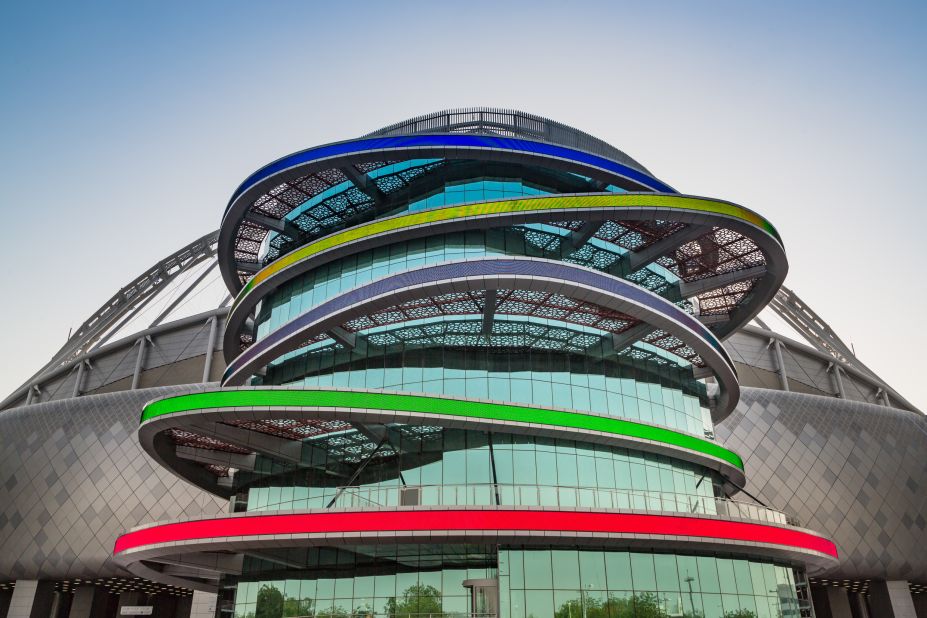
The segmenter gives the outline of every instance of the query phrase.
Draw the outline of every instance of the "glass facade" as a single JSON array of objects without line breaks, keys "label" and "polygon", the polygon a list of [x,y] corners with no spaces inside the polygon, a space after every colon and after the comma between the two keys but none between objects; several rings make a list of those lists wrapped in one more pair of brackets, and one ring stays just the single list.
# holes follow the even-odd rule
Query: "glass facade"
[{"label": "glass facade", "polygon": [[[569,199],[545,200],[524,219],[482,217],[478,225],[506,222],[492,229],[471,229],[463,215],[490,211],[481,205],[360,228],[313,246],[262,272],[232,309],[235,343],[255,347],[231,359],[223,389],[249,381],[275,398],[258,404],[234,390],[227,408],[210,409],[215,435],[198,436],[200,425],[174,436],[183,447],[227,449],[209,465],[242,526],[284,526],[293,535],[244,554],[242,573],[221,579],[238,618],[382,616],[496,618],[778,618],[800,615],[792,564],[775,563],[760,556],[792,556],[749,546],[742,531],[792,525],[780,512],[732,501],[725,493],[743,480],[741,473],[683,445],[713,439],[712,415],[723,418],[737,402],[733,364],[716,350],[727,329],[753,310],[745,300],[764,276],[769,238],[765,220],[736,206],[685,196],[588,196],[620,191],[621,175],[577,152],[575,161],[549,143],[532,158],[494,155],[500,148],[410,150],[387,160],[385,153],[337,155],[280,172],[231,209],[240,213],[233,266],[240,281],[292,250],[336,231],[384,217],[469,203],[570,193]],[[389,409],[380,397],[362,391],[445,395],[440,412],[409,399],[408,408]],[[519,404],[539,409],[476,416],[457,411],[463,405],[497,408],[477,401]],[[396,274],[450,262],[478,261],[480,265],[446,267],[433,281]],[[688,434],[672,444],[645,436],[639,422]],[[449,519],[444,545],[430,535],[444,509]],[[332,535],[367,545],[308,546]],[[593,421],[638,432],[594,431],[589,414],[612,417]],[[310,400],[300,389],[326,389],[329,401]],[[562,261],[624,279],[620,286],[607,276],[554,264]],[[536,258],[513,277],[512,257]],[[520,205],[492,205],[493,213],[527,211]],[[553,428],[553,417],[583,419]],[[516,130],[512,135],[530,141],[538,134]],[[793,538],[774,531],[755,538]],[[347,388],[358,405],[343,401]],[[483,159],[420,158],[425,155]],[[193,463],[198,452],[180,454]]]},{"label": "glass facade", "polygon": [[391,274],[438,263],[496,256],[518,256],[541,257],[574,263],[614,274],[626,274],[632,280],[654,292],[672,297],[678,279],[669,271],[657,265],[632,273],[622,273],[628,269],[620,260],[626,251],[614,245],[599,241],[588,244],[579,251],[563,241],[570,229],[544,225],[533,225],[483,231],[479,230],[438,235],[388,245],[365,251],[322,265],[308,273],[285,283],[263,300],[257,314],[255,335],[257,340],[309,309],[342,292]]},{"label": "glass facade", "polygon": [[[399,546],[383,547],[351,547],[332,549],[290,550],[270,557],[293,565],[284,571],[273,561],[247,557],[244,572],[235,586],[235,617],[311,616],[319,618],[358,616],[467,616],[496,614],[513,618],[781,618],[799,615],[792,568],[771,562],[719,556],[587,549],[456,546]],[[484,599],[472,593],[475,586],[485,595],[497,598]]]},{"label": "glass facade", "polygon": [[[299,351],[269,366],[265,378],[254,383],[377,389],[436,394],[587,411],[666,426],[700,436],[711,432],[712,426],[704,386],[693,378],[691,369],[666,361],[653,351],[654,360],[590,353],[598,346],[608,345],[600,338],[591,338],[593,342],[584,353],[565,353],[550,349],[496,350],[486,347],[445,346],[422,348],[413,344],[397,343],[381,347],[368,346],[366,353],[331,347],[319,350]],[[452,339],[445,330],[435,337],[440,341]],[[500,331],[506,323],[499,322]]]},{"label": "glass facade", "polygon": [[310,441],[305,448],[319,450],[302,456],[315,462],[316,468],[278,472],[269,461],[252,473],[240,472],[235,478],[240,494],[238,501],[249,510],[284,510],[372,506],[431,505],[496,505],[551,506],[717,513],[715,496],[720,495],[720,476],[699,466],[665,456],[580,442],[466,430],[401,426],[390,426],[385,448],[367,444],[370,460],[349,488],[336,473],[357,458],[356,451],[342,446],[349,440],[338,430],[331,439],[336,445],[323,438]]},{"label": "glass facade", "polygon": [[[377,191],[390,197],[391,208],[389,214],[394,214],[469,202],[561,193],[597,192],[602,191],[618,193],[626,191],[612,184],[601,184],[586,176],[543,167],[462,159],[458,160],[434,159],[411,159],[404,161],[369,165],[365,172]],[[314,227],[310,236],[319,236],[345,227],[346,221],[331,217],[334,212],[349,219],[358,217],[371,218],[376,212],[369,192],[362,191],[346,178],[320,192],[287,213],[286,218],[303,228]],[[299,245],[285,236],[270,234],[264,243],[259,256],[261,260],[272,259]]]},{"label": "glass facade", "polygon": [[642,552],[553,549],[501,549],[499,553],[499,582],[501,614],[513,618],[641,618],[681,616],[707,618],[776,618],[798,615],[794,579],[790,568],[769,563],[735,558]]},{"label": "glass facade", "polygon": [[422,546],[407,546],[324,548],[287,551],[283,556],[273,552],[271,557],[285,559],[290,567],[284,570],[274,561],[246,558],[243,574],[235,589],[235,618],[271,618],[295,616],[345,618],[349,616],[439,616],[445,614],[464,616],[471,612],[470,596],[462,583],[467,580],[496,578],[497,573],[495,548],[476,546]]}]

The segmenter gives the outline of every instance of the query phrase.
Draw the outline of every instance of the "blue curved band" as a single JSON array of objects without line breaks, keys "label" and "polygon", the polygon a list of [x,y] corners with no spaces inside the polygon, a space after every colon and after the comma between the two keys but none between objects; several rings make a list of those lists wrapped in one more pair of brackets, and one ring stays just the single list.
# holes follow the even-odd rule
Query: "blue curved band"
[{"label": "blue curved band", "polygon": [[257,183],[283,170],[316,160],[374,150],[400,149],[413,147],[488,148],[523,152],[565,159],[594,166],[628,178],[657,192],[676,193],[674,189],[655,178],[636,169],[597,155],[553,144],[524,139],[462,134],[425,134],[419,135],[365,138],[320,146],[288,155],[261,168],[249,176],[236,190],[230,199],[227,211],[240,195]]},{"label": "blue curved band", "polygon": [[515,275],[560,280],[594,288],[614,296],[632,301],[680,324],[710,345],[734,372],[734,365],[721,343],[714,334],[695,318],[661,297],[622,279],[586,268],[550,260],[490,258],[440,264],[394,274],[350,290],[318,305],[272,332],[252,345],[229,364],[223,376],[223,384],[231,376],[259,356],[326,316],[367,300],[414,286],[430,284],[439,281],[458,278],[501,275]]}]

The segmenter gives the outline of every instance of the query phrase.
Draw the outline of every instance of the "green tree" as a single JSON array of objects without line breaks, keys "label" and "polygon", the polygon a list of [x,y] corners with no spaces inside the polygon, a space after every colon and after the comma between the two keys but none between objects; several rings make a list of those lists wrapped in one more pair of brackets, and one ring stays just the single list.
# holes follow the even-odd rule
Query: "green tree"
[{"label": "green tree", "polygon": [[659,596],[654,593],[641,593],[628,597],[609,596],[607,602],[589,595],[584,595],[584,600],[572,599],[562,604],[555,612],[555,618],[668,618],[668,614],[664,611]]},{"label": "green tree", "polygon": [[724,618],[756,618],[756,613],[750,610],[746,609],[739,609],[730,611],[724,613]]},{"label": "green tree", "polygon": [[633,596],[635,615],[636,618],[667,618],[667,614],[664,610],[657,594],[649,592],[644,592]]},{"label": "green tree", "polygon": [[332,605],[326,608],[319,608],[314,615],[319,616],[323,616],[326,618],[347,618],[351,615],[346,609],[340,606]]},{"label": "green tree", "polygon": [[275,587],[265,584],[259,589],[256,600],[256,605],[255,618],[282,618],[284,607],[284,598],[282,593]]},{"label": "green tree", "polygon": [[431,585],[414,584],[404,591],[398,601],[395,597],[389,599],[383,611],[391,616],[407,616],[417,614],[442,614],[442,593]]}]

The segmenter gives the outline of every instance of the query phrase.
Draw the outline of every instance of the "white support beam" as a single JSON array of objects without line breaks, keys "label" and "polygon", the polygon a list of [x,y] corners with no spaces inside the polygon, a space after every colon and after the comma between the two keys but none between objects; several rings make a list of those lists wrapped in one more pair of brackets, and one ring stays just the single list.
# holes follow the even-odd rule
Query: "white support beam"
[{"label": "white support beam", "polygon": [[197,553],[199,554],[189,553],[177,556],[159,557],[156,561],[161,564],[221,574],[242,574],[243,554],[221,554],[210,552]]},{"label": "white support beam", "polygon": [[203,373],[201,382],[205,383],[209,382],[217,337],[218,325],[218,317],[214,315],[209,320],[210,327],[207,344],[205,352],[205,357]]},{"label": "white support beam", "polygon": [[132,379],[130,390],[135,390],[139,387],[140,377],[143,370],[146,353],[146,344],[149,343],[154,344],[149,336],[144,336],[137,339],[137,344],[139,347]]},{"label": "white support beam", "polygon": [[249,454],[233,453],[202,448],[178,445],[175,451],[176,456],[181,459],[211,465],[225,466],[248,471],[253,473],[255,466],[256,454]]},{"label": "white support beam", "polygon": [[212,423],[208,426],[194,425],[190,428],[197,432],[217,439],[223,442],[259,453],[288,463],[301,464],[301,446],[300,442],[266,434],[223,423]]},{"label": "white support beam", "polygon": [[384,202],[386,197],[369,175],[358,172],[352,164],[339,169],[357,189],[365,194],[379,206]]},{"label": "white support beam", "polygon": [[267,229],[274,231],[287,237],[293,240],[298,239],[303,231],[291,221],[285,218],[281,219],[277,219],[254,212],[250,212],[245,216],[245,220],[256,224]]},{"label": "white support beam", "polygon": [[587,221],[577,230],[571,233],[568,237],[568,241],[575,251],[580,249],[597,233],[604,223],[604,221]]},{"label": "white support beam", "polygon": [[492,331],[493,322],[497,304],[497,290],[493,289],[488,289],[485,293],[481,331],[482,335],[489,335]]},{"label": "white support beam", "polygon": [[255,274],[261,270],[262,266],[259,262],[248,262],[236,261],[235,266],[237,271],[243,272],[251,274]]},{"label": "white support beam", "polygon": [[627,257],[629,264],[629,271],[633,272],[649,264],[683,244],[699,238],[710,231],[710,227],[691,224],[685,228],[657,241],[641,250],[630,253]]},{"label": "white support beam", "polygon": [[367,348],[367,341],[362,335],[355,333],[351,333],[340,327],[335,327],[330,330],[327,333],[331,338],[352,351],[362,355],[366,354]]},{"label": "white support beam", "polygon": [[774,352],[774,356],[780,383],[780,386],[783,391],[790,391],[789,386],[787,373],[782,352],[782,345],[779,339],[771,338],[768,347],[772,347]]},{"label": "white support beam", "polygon": [[835,361],[828,364],[828,372],[831,373],[834,379],[834,384],[836,388],[836,393],[839,398],[846,399],[846,394],[842,378],[842,371],[839,365]]},{"label": "white support beam", "polygon": [[612,336],[612,354],[618,354],[635,343],[643,339],[656,330],[651,324],[641,322],[618,334]]},{"label": "white support beam", "polygon": [[767,272],[766,265],[759,265],[748,268],[721,274],[689,282],[679,282],[679,288],[681,296],[685,298],[689,298],[705,292],[747,280],[762,277]]},{"label": "white support beam", "polygon": [[76,377],[72,392],[72,397],[78,397],[81,393],[82,386],[84,379],[85,370],[85,366],[88,364],[86,360],[82,360],[77,363]]}]

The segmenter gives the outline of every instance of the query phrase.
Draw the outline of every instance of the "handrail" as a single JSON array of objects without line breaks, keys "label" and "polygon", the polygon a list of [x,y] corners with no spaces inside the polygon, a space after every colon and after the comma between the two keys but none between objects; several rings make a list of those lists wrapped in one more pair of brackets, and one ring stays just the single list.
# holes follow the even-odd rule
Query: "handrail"
[{"label": "handrail", "polygon": [[[549,485],[498,484],[412,485],[379,487],[349,486],[330,488],[336,497],[330,508],[361,508],[370,507],[483,505],[540,506],[592,508],[612,510],[637,510],[664,511],[721,516],[748,519],[773,524],[802,526],[797,519],[784,513],[759,505],[727,498],[684,493],[622,489],[607,489],[592,487],[570,487]],[[332,499],[329,495],[318,499],[327,503]],[[289,500],[278,504],[291,504]]]}]

